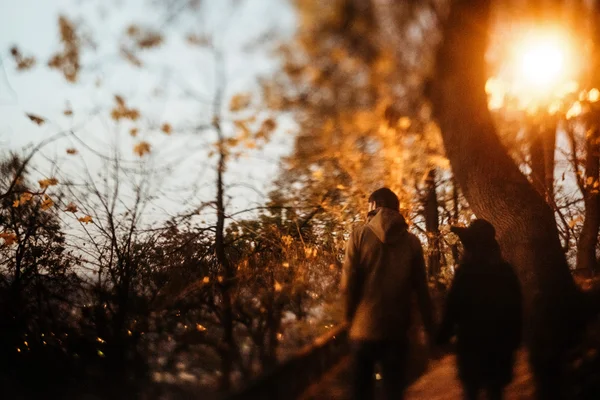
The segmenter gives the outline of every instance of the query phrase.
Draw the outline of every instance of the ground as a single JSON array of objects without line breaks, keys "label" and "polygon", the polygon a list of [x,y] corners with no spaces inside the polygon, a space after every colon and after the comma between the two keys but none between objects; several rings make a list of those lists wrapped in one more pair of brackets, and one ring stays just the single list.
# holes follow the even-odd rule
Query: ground
[{"label": "ground", "polygon": [[[426,373],[414,382],[407,391],[405,400],[454,400],[462,398],[462,392],[460,384],[456,377],[455,358],[450,355],[439,360],[431,362]],[[335,368],[330,371],[319,384],[315,385],[308,390],[301,400],[334,399],[348,399],[348,378],[348,357]],[[527,362],[525,352],[519,352],[514,372],[515,377],[506,392],[505,400],[521,400],[533,398],[533,386]],[[378,391],[377,398],[384,398]]]}]

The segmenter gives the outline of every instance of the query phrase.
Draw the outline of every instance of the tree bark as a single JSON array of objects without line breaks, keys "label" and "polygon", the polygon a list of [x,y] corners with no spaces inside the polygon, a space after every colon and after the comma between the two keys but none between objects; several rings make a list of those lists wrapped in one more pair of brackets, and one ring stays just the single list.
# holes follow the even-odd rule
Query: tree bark
[{"label": "tree bark", "polygon": [[577,273],[586,276],[594,275],[597,268],[596,248],[598,243],[598,234],[600,227],[600,196],[599,192],[600,166],[600,144],[598,143],[599,133],[598,124],[594,121],[591,129],[587,132],[585,142],[585,180],[582,184],[582,193],[584,197],[584,204],[585,208],[583,225],[579,238],[577,246]]},{"label": "tree bark", "polygon": [[561,365],[570,334],[574,328],[573,311],[578,295],[559,238],[553,211],[521,173],[499,140],[488,108],[485,90],[486,68],[484,57],[486,51],[489,25],[490,1],[473,1],[461,0],[452,2],[449,16],[443,30],[444,41],[438,50],[437,69],[429,89],[436,117],[440,125],[445,148],[457,181],[475,214],[490,221],[495,227],[505,258],[515,266],[522,284],[525,298],[526,336],[529,346],[531,360],[540,398],[556,398],[559,394]]},{"label": "tree bark", "polygon": [[[550,121],[546,124],[537,124],[529,128],[529,151],[531,160],[531,181],[534,187],[550,205],[552,204],[554,193],[554,178],[555,156],[556,134],[556,122]],[[553,118],[548,115],[548,119]]]},{"label": "tree bark", "polygon": [[427,190],[424,201],[424,211],[426,230],[428,241],[428,257],[427,255],[429,277],[435,277],[440,271],[441,262],[440,258],[441,254],[440,249],[440,240],[438,202],[436,187],[436,169],[431,169],[428,174],[426,181]]},{"label": "tree bark", "polygon": [[[584,220],[577,246],[577,258],[576,273],[585,276],[594,275],[598,267],[598,262],[596,256],[596,248],[598,244],[598,234],[600,227],[600,210],[599,179],[600,145],[598,141],[600,137],[600,111],[592,106],[587,123],[588,131],[585,138],[585,180],[578,182],[582,194],[584,198]],[[598,52],[600,45],[600,6],[598,2],[594,2],[589,11],[588,16],[580,29],[593,39],[594,50]],[[596,72],[600,63],[598,56],[592,60],[587,79],[588,87],[599,87],[600,81]],[[576,148],[573,144],[573,162],[577,161]],[[584,15],[585,9],[579,9],[579,16]],[[577,165],[575,171],[578,171]]]}]

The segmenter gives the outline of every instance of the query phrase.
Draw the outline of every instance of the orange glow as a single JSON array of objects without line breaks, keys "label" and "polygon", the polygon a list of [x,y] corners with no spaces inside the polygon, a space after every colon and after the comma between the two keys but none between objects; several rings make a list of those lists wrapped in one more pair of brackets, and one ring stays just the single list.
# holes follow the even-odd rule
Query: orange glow
[{"label": "orange glow", "polygon": [[512,99],[511,104],[519,109],[533,112],[543,108],[552,113],[558,111],[557,102],[569,95],[578,92],[579,86],[576,79],[580,68],[580,63],[576,49],[576,44],[568,32],[557,27],[519,27],[508,28],[504,27],[505,32],[498,32],[497,46],[502,48],[503,57],[497,61],[498,65],[496,75],[490,78],[485,86],[489,97],[489,106],[492,110],[507,106],[506,99]]},{"label": "orange glow", "polygon": [[517,45],[515,51],[515,55],[517,67],[520,71],[521,83],[527,86],[540,89],[544,89],[554,85],[564,78],[568,70],[567,54],[569,50],[568,45],[563,37],[556,34],[549,34],[541,33],[524,38],[523,42]]}]

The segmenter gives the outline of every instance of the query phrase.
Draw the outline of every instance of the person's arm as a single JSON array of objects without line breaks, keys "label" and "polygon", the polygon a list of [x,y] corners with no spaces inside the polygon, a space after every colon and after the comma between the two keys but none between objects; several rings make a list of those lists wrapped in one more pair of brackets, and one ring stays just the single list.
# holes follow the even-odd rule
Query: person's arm
[{"label": "person's arm", "polygon": [[430,339],[433,337],[434,327],[432,304],[428,287],[425,263],[423,251],[420,241],[415,237],[413,237],[413,244],[412,273],[413,287],[416,292],[418,304],[425,329]]},{"label": "person's arm", "polygon": [[346,246],[346,249],[342,273],[342,281],[341,285],[342,293],[345,309],[345,314],[346,322],[350,324],[354,316],[357,308],[360,302],[360,298],[362,294],[363,276],[360,266],[360,255],[358,247],[358,238],[359,232],[355,230],[351,235]]}]

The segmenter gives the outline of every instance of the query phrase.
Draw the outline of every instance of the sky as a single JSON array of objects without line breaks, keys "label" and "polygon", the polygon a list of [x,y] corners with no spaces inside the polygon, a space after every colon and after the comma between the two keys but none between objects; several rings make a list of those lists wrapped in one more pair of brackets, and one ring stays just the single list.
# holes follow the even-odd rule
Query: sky
[{"label": "sky", "polygon": [[[68,137],[45,147],[35,161],[34,178],[56,174],[75,181],[87,178],[82,172],[87,167],[94,175],[105,167],[97,154],[109,156],[118,152],[128,165],[138,165],[140,159],[131,151],[136,142],[143,140],[151,144],[153,152],[142,161],[163,172],[155,190],[159,199],[149,215],[172,214],[213,197],[215,159],[207,157],[216,139],[213,132],[191,129],[210,122],[210,106],[215,88],[214,59],[209,51],[188,45],[185,38],[188,33],[211,34],[216,45],[224,51],[226,84],[225,100],[237,93],[248,92],[254,96],[248,113],[255,113],[259,118],[268,116],[260,107],[258,79],[270,77],[278,69],[278,61],[272,51],[279,42],[262,42],[248,50],[248,46],[266,33],[274,32],[279,41],[293,37],[296,22],[292,6],[287,0],[241,0],[236,8],[229,7],[235,0],[203,0],[204,12],[185,12],[170,20],[166,3],[149,0],[3,0],[0,5],[0,141],[2,148],[19,151],[59,132],[72,130],[77,137]],[[294,125],[291,117],[277,114],[278,130],[264,148],[245,151],[241,159],[229,163],[227,176],[230,213],[263,204],[271,183],[277,176],[280,159],[292,150]],[[60,48],[57,19],[60,14],[68,16],[93,45],[85,46],[82,55],[83,68],[76,84],[68,83],[60,73],[45,66],[49,56]],[[163,29],[165,42],[159,49],[145,51],[139,55],[145,65],[141,69],[130,65],[118,55],[126,28],[131,23]],[[130,136],[131,123],[117,124],[109,118],[115,94],[123,96],[129,106],[139,108],[143,118],[135,125],[140,133],[135,139]],[[35,55],[38,64],[30,71],[17,71],[9,50],[15,44],[26,55]],[[26,117],[26,112],[43,117],[47,122],[39,127]],[[163,122],[172,125],[174,134],[167,136],[159,130]],[[66,148],[76,148],[80,155],[73,157],[65,153]],[[68,108],[73,110],[72,117],[62,114]],[[238,115],[227,115],[231,120]]]}]

